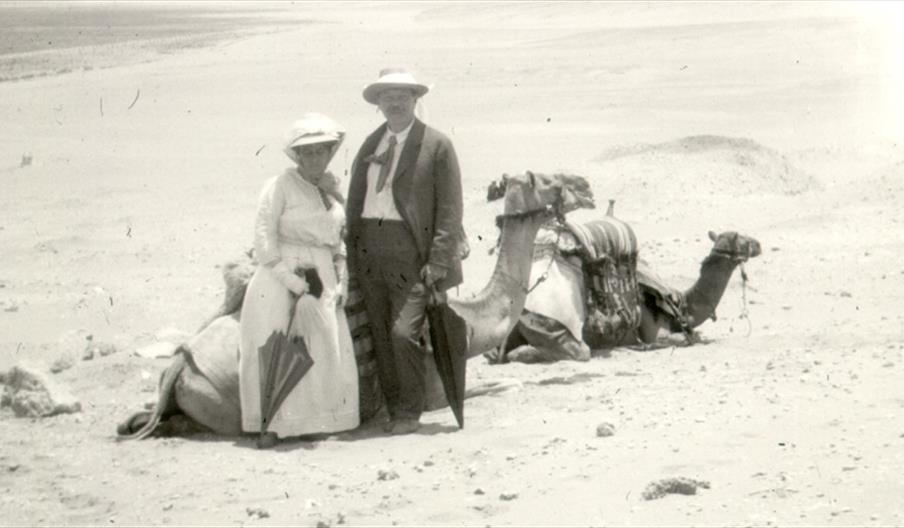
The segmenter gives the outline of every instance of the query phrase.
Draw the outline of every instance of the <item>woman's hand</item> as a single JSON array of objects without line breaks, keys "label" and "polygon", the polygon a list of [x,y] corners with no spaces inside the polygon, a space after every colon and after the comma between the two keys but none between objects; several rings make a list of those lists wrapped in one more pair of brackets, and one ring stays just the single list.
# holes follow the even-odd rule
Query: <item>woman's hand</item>
[{"label": "woman's hand", "polygon": [[280,261],[273,266],[272,270],[277,279],[296,296],[300,296],[308,291],[308,285],[306,280],[289,269],[285,262]]},{"label": "woman's hand", "polygon": [[303,278],[296,275],[295,277],[298,281],[292,280],[290,285],[288,285],[290,292],[294,298],[299,298],[304,295],[307,294],[309,289],[307,281]]}]

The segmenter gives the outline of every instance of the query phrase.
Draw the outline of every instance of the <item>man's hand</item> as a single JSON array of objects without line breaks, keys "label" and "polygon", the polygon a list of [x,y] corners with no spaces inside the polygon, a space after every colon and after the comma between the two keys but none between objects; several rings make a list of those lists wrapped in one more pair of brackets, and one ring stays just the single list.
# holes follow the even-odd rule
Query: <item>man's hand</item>
[{"label": "man's hand", "polygon": [[348,300],[348,278],[346,277],[341,279],[339,285],[339,289],[337,297],[337,307],[344,308]]},{"label": "man's hand", "polygon": [[447,275],[447,270],[445,267],[428,263],[422,268],[420,275],[422,280],[427,287],[433,287],[435,283],[443,279]]},{"label": "man's hand", "polygon": [[344,307],[348,299],[348,287],[349,277],[347,269],[346,259],[340,256],[334,257],[334,266],[338,282],[337,305],[340,309]]}]

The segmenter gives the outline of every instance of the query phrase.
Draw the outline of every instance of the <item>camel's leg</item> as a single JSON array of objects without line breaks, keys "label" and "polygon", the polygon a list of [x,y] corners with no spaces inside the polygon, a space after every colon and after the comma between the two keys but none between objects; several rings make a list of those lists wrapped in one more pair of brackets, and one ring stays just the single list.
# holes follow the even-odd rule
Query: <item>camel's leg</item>
[{"label": "camel's leg", "polygon": [[465,398],[467,399],[479,396],[496,394],[512,390],[517,390],[523,387],[523,382],[515,378],[497,378],[495,379],[485,380],[472,387],[466,388]]},{"label": "camel's leg", "polygon": [[494,365],[503,364],[507,362],[506,355],[507,352],[504,347],[498,345],[498,347],[488,350],[482,353],[482,356],[487,360],[488,364]]},{"label": "camel's leg", "polygon": [[[118,438],[122,440],[147,438],[154,431],[165,416],[172,414],[178,410],[177,403],[174,397],[174,388],[177,381],[180,377],[187,364],[184,350],[180,347],[175,353],[172,363],[162,375],[158,387],[158,401],[147,421],[140,430],[131,434],[124,434]],[[139,421],[145,413],[139,413],[128,420],[117,429],[120,434],[131,430],[130,426]]]},{"label": "camel's leg", "polygon": [[641,318],[640,325],[637,331],[638,336],[641,341],[646,344],[650,344],[656,341],[660,328],[660,324],[657,317],[657,313],[649,308],[648,306],[642,305],[641,308]]},{"label": "camel's leg", "polygon": [[529,364],[534,363],[551,363],[559,361],[588,361],[590,358],[590,350],[585,343],[582,347],[572,347],[577,350],[567,350],[561,347],[552,347],[529,345],[523,345],[516,348],[508,353],[507,358],[509,362],[516,362]]},{"label": "camel's leg", "polygon": [[525,312],[519,320],[512,334],[518,334],[517,338],[509,339],[506,344],[509,349],[506,356],[508,361],[526,363],[546,363],[564,360],[581,361],[588,361],[590,357],[590,347],[581,340],[576,339],[562,323],[554,319],[535,313]]},{"label": "camel's leg", "polygon": [[117,426],[117,435],[122,436],[126,436],[131,435],[142,429],[151,419],[154,413],[153,411],[142,411],[134,414]]},{"label": "camel's leg", "polygon": [[539,348],[532,345],[521,345],[507,353],[507,360],[511,362],[517,362],[529,364],[536,363],[547,363],[554,362],[558,359],[547,350],[543,348]]},{"label": "camel's leg", "polygon": [[511,351],[523,345],[529,344],[527,340],[520,330],[521,324],[519,320],[504,339],[502,344],[491,350],[483,352],[483,355],[487,360],[489,364],[503,364],[509,361],[507,354]]}]

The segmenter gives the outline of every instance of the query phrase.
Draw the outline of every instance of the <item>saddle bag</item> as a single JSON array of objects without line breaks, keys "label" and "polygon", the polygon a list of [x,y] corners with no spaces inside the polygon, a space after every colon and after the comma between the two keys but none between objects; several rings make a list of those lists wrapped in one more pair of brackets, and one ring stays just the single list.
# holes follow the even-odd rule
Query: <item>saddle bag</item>
[{"label": "saddle bag", "polygon": [[583,329],[583,339],[591,349],[607,348],[619,344],[626,334],[639,326],[641,313],[636,276],[636,259],[624,259],[618,260],[605,255],[598,259],[585,261],[582,266],[586,285],[587,313]]},{"label": "saddle bag", "polygon": [[578,254],[581,258],[585,287],[586,317],[584,322],[582,339],[592,349],[607,348],[618,344],[627,333],[639,327],[641,314],[640,297],[637,281],[637,264],[638,246],[636,236],[629,225],[611,216],[607,216],[600,220],[582,224],[566,222],[567,227],[580,243]]}]

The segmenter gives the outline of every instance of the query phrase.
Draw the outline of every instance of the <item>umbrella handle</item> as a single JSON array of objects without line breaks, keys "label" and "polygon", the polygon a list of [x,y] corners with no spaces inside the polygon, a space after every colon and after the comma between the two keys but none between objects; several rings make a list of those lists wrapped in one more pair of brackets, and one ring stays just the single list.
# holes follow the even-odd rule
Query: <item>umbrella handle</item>
[{"label": "umbrella handle", "polygon": [[297,303],[301,296],[296,297],[290,296],[292,300],[290,304],[289,316],[288,323],[286,329],[286,335],[287,339],[290,335],[290,332],[294,319],[296,311],[296,307]]},{"label": "umbrella handle", "polygon": [[446,292],[438,290],[435,285],[430,285],[430,304],[432,305],[447,304],[448,300],[448,296]]}]

